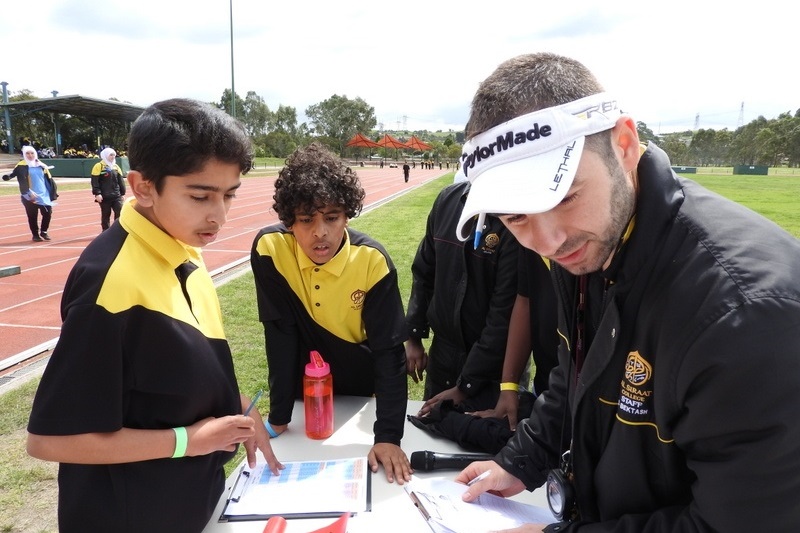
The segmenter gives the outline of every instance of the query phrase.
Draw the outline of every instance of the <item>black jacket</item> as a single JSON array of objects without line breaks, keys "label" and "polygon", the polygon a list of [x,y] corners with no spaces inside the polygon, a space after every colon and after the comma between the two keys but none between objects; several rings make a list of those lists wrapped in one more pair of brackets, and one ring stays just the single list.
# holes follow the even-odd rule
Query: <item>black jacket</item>
[{"label": "black jacket", "polygon": [[[800,283],[800,246],[798,240],[764,218],[673,173],[665,153],[651,144],[640,159],[637,213],[632,234],[606,271],[589,277],[587,326],[594,337],[576,385],[575,368],[566,344],[562,341],[559,367],[551,374],[550,387],[537,401],[532,417],[523,423],[496,459],[530,489],[540,486],[571,441],[579,520],[559,531],[621,532],[800,531]],[[572,340],[576,279],[554,266],[560,305],[559,330]],[[572,425],[561,428],[565,413]]]},{"label": "black jacket", "polygon": [[105,166],[103,162],[99,162],[93,166],[91,173],[92,194],[95,196],[99,194],[102,195],[104,200],[114,200],[126,194],[126,187],[121,168],[115,164],[113,170],[109,171]]},{"label": "black jacket", "polygon": [[[27,162],[24,160],[18,163],[9,175],[3,175],[2,178],[4,181],[8,181],[13,178],[17,177],[20,194],[23,196],[27,194],[30,188],[30,181]],[[50,195],[50,199],[54,201],[58,198],[57,189],[57,185],[47,168],[43,166],[43,172],[47,189]]]},{"label": "black jacket", "polygon": [[488,216],[479,249],[473,249],[474,227],[468,240],[462,243],[456,236],[456,228],[469,188],[467,181],[450,185],[440,192],[428,216],[426,233],[418,248],[412,267],[413,281],[406,316],[410,338],[427,338],[431,329],[434,333],[427,370],[427,379],[437,384],[434,394],[457,385],[469,396],[474,396],[487,386],[495,387],[498,393],[508,331],[509,318],[517,292],[517,258],[519,243],[498,219]]}]

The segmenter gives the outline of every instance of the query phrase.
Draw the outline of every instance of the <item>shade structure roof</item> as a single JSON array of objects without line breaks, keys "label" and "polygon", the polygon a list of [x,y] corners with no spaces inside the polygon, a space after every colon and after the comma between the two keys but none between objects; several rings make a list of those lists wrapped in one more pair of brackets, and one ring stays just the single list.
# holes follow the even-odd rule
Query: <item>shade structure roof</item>
[{"label": "shade structure roof", "polygon": [[383,138],[376,143],[381,147],[390,148],[408,148],[408,146],[397,139],[386,133]]},{"label": "shade structure roof", "polygon": [[116,101],[91,98],[78,95],[71,95],[14,102],[3,104],[11,114],[39,111],[54,112],[63,114],[87,117],[119,120],[133,122],[145,109],[131,104]]},{"label": "shade structure roof", "polygon": [[354,137],[347,142],[346,147],[358,147],[379,148],[383,146],[379,144],[360,133],[357,133]]},{"label": "shade structure roof", "polygon": [[419,151],[425,151],[432,150],[432,146],[428,144],[416,137],[416,136],[412,135],[410,139],[406,141],[405,146],[414,150]]}]

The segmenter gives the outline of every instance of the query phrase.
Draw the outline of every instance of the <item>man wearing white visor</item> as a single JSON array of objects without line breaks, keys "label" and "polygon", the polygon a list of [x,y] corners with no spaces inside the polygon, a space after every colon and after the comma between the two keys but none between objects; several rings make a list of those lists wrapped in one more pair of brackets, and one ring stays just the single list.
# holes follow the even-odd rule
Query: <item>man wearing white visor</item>
[{"label": "man wearing white visor", "polygon": [[473,463],[456,477],[465,483],[486,471],[491,473],[468,488],[463,498],[470,502],[489,489],[507,496],[544,485],[557,523],[528,525],[516,531],[645,532],[679,532],[800,531],[800,342],[800,242],[772,222],[673,173],[668,157],[657,145],[640,146],[635,122],[581,63],[555,54],[530,54],[507,60],[481,84],[472,103],[461,160],[462,177],[473,182],[457,232],[474,216],[497,215],[522,244],[548,260],[559,303],[559,363],[529,419],[521,423],[507,446],[490,461]]}]

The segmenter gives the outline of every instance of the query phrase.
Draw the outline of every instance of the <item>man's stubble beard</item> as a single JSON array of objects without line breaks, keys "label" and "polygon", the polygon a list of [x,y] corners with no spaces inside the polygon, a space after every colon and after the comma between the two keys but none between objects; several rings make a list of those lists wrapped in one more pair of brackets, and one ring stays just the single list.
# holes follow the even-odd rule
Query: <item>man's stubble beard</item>
[{"label": "man's stubble beard", "polygon": [[[616,158],[609,169],[611,177],[611,186],[609,206],[610,212],[610,223],[600,238],[595,241],[598,246],[597,252],[590,263],[579,265],[575,271],[566,269],[575,275],[581,275],[599,271],[608,265],[613,255],[617,250],[621,242],[622,237],[635,210],[635,190]],[[567,250],[575,248],[574,241],[568,241],[561,247]]]}]

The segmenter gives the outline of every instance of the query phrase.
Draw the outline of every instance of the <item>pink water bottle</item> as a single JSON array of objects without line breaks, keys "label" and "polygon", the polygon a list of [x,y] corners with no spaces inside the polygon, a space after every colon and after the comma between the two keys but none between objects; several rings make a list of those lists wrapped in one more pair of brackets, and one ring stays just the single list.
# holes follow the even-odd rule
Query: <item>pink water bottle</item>
[{"label": "pink water bottle", "polygon": [[333,433],[334,427],[333,389],[329,363],[325,362],[317,351],[310,351],[310,362],[305,367],[305,373],[303,381],[306,435],[312,439],[325,439]]}]

